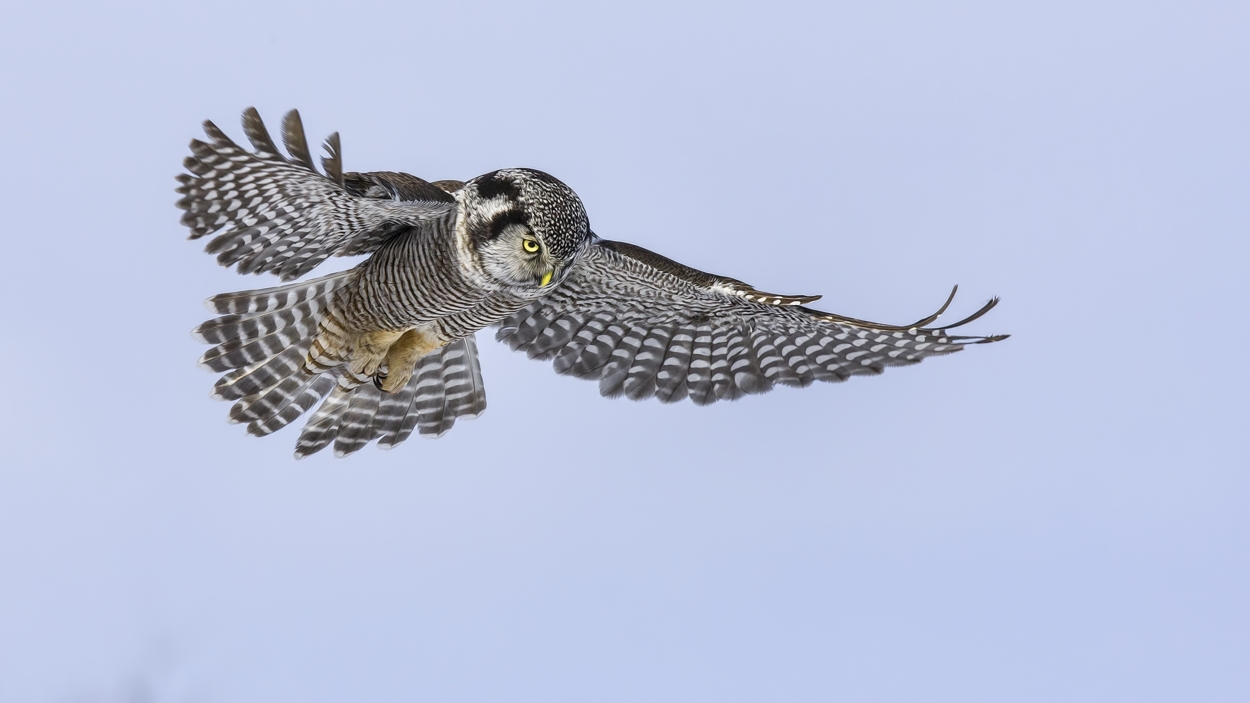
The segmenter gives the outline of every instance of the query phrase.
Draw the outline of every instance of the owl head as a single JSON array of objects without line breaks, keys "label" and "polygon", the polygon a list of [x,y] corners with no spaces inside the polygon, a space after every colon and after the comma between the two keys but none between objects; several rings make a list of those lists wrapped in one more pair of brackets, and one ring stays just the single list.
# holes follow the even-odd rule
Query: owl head
[{"label": "owl head", "polygon": [[467,234],[485,272],[497,282],[526,294],[540,294],[563,279],[571,266],[591,240],[588,219],[580,199],[570,188],[552,176],[536,170],[516,168],[499,170],[478,177],[466,183],[460,195]]}]

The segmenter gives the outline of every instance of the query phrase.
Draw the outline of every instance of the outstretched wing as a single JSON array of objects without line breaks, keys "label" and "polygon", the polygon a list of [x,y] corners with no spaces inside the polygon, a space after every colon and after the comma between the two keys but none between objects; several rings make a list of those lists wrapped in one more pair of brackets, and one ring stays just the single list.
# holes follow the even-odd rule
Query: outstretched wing
[{"label": "outstretched wing", "polygon": [[256,151],[243,150],[211,122],[203,123],[209,142],[194,140],[189,144],[193,155],[183,162],[188,173],[178,175],[182,197],[176,205],[186,211],[181,222],[190,228],[192,240],[218,232],[206,247],[224,267],[234,265],[240,273],[274,272],[286,281],[305,274],[330,255],[353,255],[372,251],[389,238],[429,220],[452,216],[455,200],[444,191],[407,174],[344,174],[337,132],[325,142],[324,176],[315,169],[298,112],[292,111],[284,118],[282,136],[289,156],[282,156],[254,107],[243,112],[243,128]]},{"label": "outstretched wing", "polygon": [[633,245],[597,239],[557,290],[502,321],[496,338],[536,359],[552,359],[557,372],[599,381],[602,395],[675,402],[688,396],[699,405],[770,391],[775,385],[806,386],[815,381],[843,381],[853,375],[881,373],[886,366],[915,364],[927,357],[960,351],[965,345],[1000,341],[1004,336],[955,336],[948,331],[977,319],[996,305],[996,298],[964,320],[944,327],[929,327],[952,301],[955,291],[938,312],[911,325],[884,325],[817,311],[803,306],[820,296],[783,296],[759,291],[738,280],[703,273]]}]

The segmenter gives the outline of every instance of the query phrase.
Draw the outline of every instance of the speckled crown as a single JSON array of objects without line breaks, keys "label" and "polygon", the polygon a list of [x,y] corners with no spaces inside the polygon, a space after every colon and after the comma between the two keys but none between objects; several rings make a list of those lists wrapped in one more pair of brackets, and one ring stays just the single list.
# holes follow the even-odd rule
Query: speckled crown
[{"label": "speckled crown", "polygon": [[481,243],[497,238],[510,223],[526,224],[539,236],[552,254],[559,259],[568,259],[578,250],[589,235],[588,218],[581,200],[572,189],[551,175],[533,169],[513,168],[494,171],[473,179],[465,185],[465,201],[468,206],[468,230],[474,241]]}]

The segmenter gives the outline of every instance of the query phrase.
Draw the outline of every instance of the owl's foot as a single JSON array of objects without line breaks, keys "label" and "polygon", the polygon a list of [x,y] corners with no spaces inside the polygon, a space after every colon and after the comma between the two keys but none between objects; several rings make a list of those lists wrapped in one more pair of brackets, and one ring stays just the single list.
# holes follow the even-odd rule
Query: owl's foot
[{"label": "owl's foot", "polygon": [[413,367],[409,366],[406,370],[400,368],[394,373],[380,371],[373,375],[373,381],[375,386],[380,390],[387,393],[396,393],[408,384],[413,374]]},{"label": "owl's foot", "polygon": [[377,373],[386,359],[390,347],[405,334],[401,331],[377,331],[361,334],[354,342],[352,356],[348,366],[349,371],[358,376],[366,378],[373,376]]},{"label": "owl's foot", "polygon": [[439,348],[444,344],[431,336],[416,330],[409,330],[391,345],[386,356],[386,372],[380,375],[380,379],[375,374],[375,382],[383,392],[395,393],[408,384],[414,372],[417,362],[425,355]]}]

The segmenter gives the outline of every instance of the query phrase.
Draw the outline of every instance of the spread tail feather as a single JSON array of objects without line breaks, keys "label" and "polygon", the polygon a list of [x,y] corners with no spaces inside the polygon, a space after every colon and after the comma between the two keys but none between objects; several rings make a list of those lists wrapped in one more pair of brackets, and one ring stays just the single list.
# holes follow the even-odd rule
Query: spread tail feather
[{"label": "spread tail feather", "polygon": [[235,401],[229,416],[231,422],[247,423],[250,434],[263,436],[283,428],[316,404],[336,386],[337,373],[310,373],[304,369],[305,359],[320,326],[334,304],[337,292],[352,279],[355,272],[350,270],[308,281],[271,288],[216,295],[207,302],[209,307],[221,315],[198,326],[192,333],[195,337],[214,346],[201,357],[200,365],[225,374],[213,385],[212,398]]},{"label": "spread tail feather", "polygon": [[450,430],[458,418],[476,418],[486,407],[474,338],[459,339],[421,358],[409,383],[397,393],[383,393],[372,384],[363,382],[335,360],[316,359],[314,340],[335,307],[335,297],[355,272],[350,270],[301,283],[216,295],[208,303],[219,315],[194,329],[195,337],[214,346],[199,360],[202,366],[223,373],[212,389],[212,398],[235,402],[230,411],[230,423],[247,423],[247,432],[261,437],[278,431],[321,403],[296,443],[296,457],[305,457],[333,443],[336,455],[352,454],[377,438],[380,447],[389,449],[409,438],[413,429],[426,437],[438,437]]},{"label": "spread tail feather", "polygon": [[333,443],[336,456],[351,454],[377,439],[379,448],[389,449],[406,440],[415,429],[424,437],[438,437],[450,430],[459,418],[475,418],[485,410],[486,401],[474,337],[470,336],[453,342],[421,358],[408,384],[394,394],[385,393],[369,383],[352,389],[336,388],[307,423],[296,445],[295,457],[301,458],[320,451]]},{"label": "spread tail feather", "polygon": [[212,397],[235,402],[228,416],[231,422],[246,423],[250,434],[265,436],[283,428],[325,399],[303,430],[297,444],[296,457],[306,456],[334,443],[335,454],[342,456],[359,450],[376,438],[384,449],[405,441],[415,428],[422,436],[439,436],[449,431],[459,417],[476,417],[486,406],[476,347],[472,337],[457,340],[421,358],[408,384],[396,393],[386,393],[348,371],[342,359],[323,356],[314,342],[319,334],[335,332],[334,311],[339,290],[353,279],[351,270],[304,282],[272,288],[217,295],[207,302],[220,316],[194,329],[196,338],[214,345],[201,359],[201,366],[224,373],[214,386]]}]

